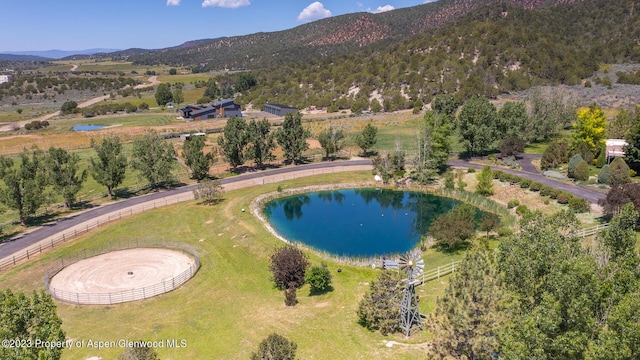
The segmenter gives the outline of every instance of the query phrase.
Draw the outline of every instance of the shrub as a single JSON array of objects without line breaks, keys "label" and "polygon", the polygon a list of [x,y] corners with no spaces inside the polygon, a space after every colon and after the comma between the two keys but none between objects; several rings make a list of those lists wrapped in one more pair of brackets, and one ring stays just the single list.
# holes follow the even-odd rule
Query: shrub
[{"label": "shrub", "polygon": [[331,288],[331,274],[326,263],[322,262],[319,266],[313,266],[306,272],[305,277],[305,281],[310,285],[312,293],[320,293],[325,291]]},{"label": "shrub", "polygon": [[569,203],[568,204],[570,209],[571,209],[577,213],[582,213],[589,212],[590,210],[590,203],[586,200],[581,198],[575,197],[573,197],[569,199]]},{"label": "shrub", "polygon": [[498,236],[503,237],[511,236],[513,233],[513,231],[507,227],[503,227],[498,230]]},{"label": "shrub", "polygon": [[531,179],[525,178],[523,178],[520,182],[520,187],[524,189],[529,188],[532,182]]},{"label": "shrub", "polygon": [[610,164],[610,174],[609,185],[613,186],[628,183],[630,180],[630,170],[624,159],[620,157],[616,157]]},{"label": "shrub", "polygon": [[561,190],[557,189],[552,189],[549,195],[550,198],[553,199],[557,199],[557,198],[562,192]]},{"label": "shrub", "polygon": [[[588,180],[589,176],[589,166],[586,161],[583,160],[579,162],[575,168],[574,173],[574,178],[579,181],[584,181]],[[628,177],[628,169],[626,173]]]},{"label": "shrub", "polygon": [[565,204],[569,203],[569,202],[572,197],[573,196],[569,197],[566,193],[562,193],[564,194],[559,195],[556,200],[559,204]]},{"label": "shrub", "polygon": [[525,205],[519,205],[518,207],[517,205],[516,212],[517,214],[522,216],[529,212],[529,210],[527,206]]},{"label": "shrub", "polygon": [[475,173],[476,171],[476,169],[474,168],[468,168],[467,173]]},{"label": "shrub", "polygon": [[278,334],[272,333],[259,344],[258,350],[256,353],[252,353],[251,360],[275,359],[290,360],[295,359],[297,348],[297,344]]},{"label": "shrub", "polygon": [[606,163],[601,169],[598,175],[598,183],[603,184],[609,184],[610,182],[611,173],[610,170],[610,166]]},{"label": "shrub", "polygon": [[510,209],[514,208],[515,207],[520,205],[520,203],[518,199],[512,199],[514,200],[510,200],[507,204],[507,208]]},{"label": "shrub", "polygon": [[543,196],[550,196],[553,190],[555,190],[551,187],[546,185],[543,185],[540,190],[540,195]]},{"label": "shrub", "polygon": [[576,154],[569,160],[568,169],[568,177],[571,178],[575,178],[575,170],[577,166],[580,162],[584,160],[580,154]]},{"label": "shrub", "polygon": [[530,190],[535,192],[540,191],[541,187],[542,189],[543,184],[539,182],[532,182],[529,188]]}]

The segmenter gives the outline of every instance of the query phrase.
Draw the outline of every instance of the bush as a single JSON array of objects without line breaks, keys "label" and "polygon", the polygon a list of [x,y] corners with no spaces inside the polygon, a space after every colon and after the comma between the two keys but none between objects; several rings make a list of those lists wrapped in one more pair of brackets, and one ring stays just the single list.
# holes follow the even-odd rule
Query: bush
[{"label": "bush", "polygon": [[258,350],[256,353],[252,353],[251,360],[278,359],[287,360],[291,360],[295,359],[297,348],[297,344],[278,334],[272,333],[259,344]]},{"label": "bush", "polygon": [[569,205],[570,210],[571,209],[577,213],[582,213],[589,212],[590,210],[590,204],[587,200],[580,198],[576,197],[572,197],[569,201],[568,205]]},{"label": "bush", "polygon": [[550,198],[553,199],[557,199],[557,198],[562,192],[561,190],[557,189],[552,189],[549,195]]},{"label": "bush", "polygon": [[524,189],[529,188],[532,182],[532,180],[527,178],[523,178],[520,182],[520,187]]},{"label": "bush", "polygon": [[584,160],[580,154],[576,154],[569,160],[568,169],[568,177],[571,178],[575,178],[575,170],[577,166],[580,162]]},{"label": "bush", "polygon": [[64,102],[61,108],[61,114],[64,115],[74,113],[78,111],[77,106],[78,106],[77,102],[73,101],[67,101],[65,102]]},{"label": "bush", "polygon": [[510,200],[507,204],[507,208],[510,209],[514,208],[515,207],[520,205],[520,203],[518,199],[512,199],[514,200]]},{"label": "bush", "polygon": [[546,170],[558,167],[559,165],[568,161],[568,147],[566,141],[553,141],[547,148],[543,154],[541,160],[541,166],[542,170]]},{"label": "bush", "polygon": [[542,189],[543,184],[539,182],[532,182],[529,188],[530,190],[535,192],[540,191],[541,187]]},{"label": "bush", "polygon": [[603,184],[609,184],[611,176],[610,167],[607,163],[601,169],[598,175],[598,183]]},{"label": "bush", "polygon": [[513,233],[513,231],[507,227],[503,227],[498,230],[498,236],[503,237],[511,236]]},{"label": "bush", "polygon": [[[587,162],[583,160],[579,162],[575,168],[574,173],[574,178],[579,181],[584,181],[588,180],[589,176],[589,166]],[[628,176],[628,169],[626,172]]]},{"label": "bush", "polygon": [[474,168],[468,168],[467,173],[475,173],[476,171],[476,169]]},{"label": "bush", "polygon": [[571,198],[572,200],[573,196],[569,196],[565,193],[564,193],[560,195],[559,195],[556,200],[559,204],[568,204],[570,200]]},{"label": "bush", "polygon": [[555,190],[551,187],[546,185],[543,185],[540,190],[540,195],[543,196],[550,196],[553,190]]},{"label": "bush", "polygon": [[319,266],[313,266],[306,272],[305,277],[305,281],[310,285],[312,293],[321,293],[331,288],[331,274],[326,263],[322,262]]},{"label": "bush", "polygon": [[519,205],[518,207],[517,205],[516,212],[517,214],[522,216],[528,213],[529,211],[528,207],[525,205]]},{"label": "bush", "polygon": [[618,185],[624,184],[630,182],[630,170],[624,159],[620,157],[616,157],[610,164],[610,174],[609,185],[613,186]]}]

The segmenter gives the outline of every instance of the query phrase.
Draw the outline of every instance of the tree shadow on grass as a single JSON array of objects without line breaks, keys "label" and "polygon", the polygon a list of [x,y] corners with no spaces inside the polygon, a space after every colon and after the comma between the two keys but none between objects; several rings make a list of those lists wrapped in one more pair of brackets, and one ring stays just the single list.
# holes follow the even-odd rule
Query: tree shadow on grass
[{"label": "tree shadow on grass", "polygon": [[325,288],[326,289],[320,290],[321,289],[310,288],[309,295],[310,296],[317,296],[326,294],[333,291],[334,290],[333,286],[330,285]]},{"label": "tree shadow on grass", "polygon": [[466,241],[453,245],[443,244],[437,244],[433,245],[433,248],[440,252],[450,255],[455,254],[469,250],[474,245],[470,241]]}]

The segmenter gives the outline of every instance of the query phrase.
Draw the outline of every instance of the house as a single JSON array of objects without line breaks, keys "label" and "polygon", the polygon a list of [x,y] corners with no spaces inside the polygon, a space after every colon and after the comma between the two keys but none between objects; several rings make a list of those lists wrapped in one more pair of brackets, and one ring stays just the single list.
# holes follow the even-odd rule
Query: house
[{"label": "house", "polygon": [[284,116],[288,113],[293,112],[298,112],[297,108],[280,104],[270,104],[266,103],[268,104],[264,104],[263,111],[276,116]]},{"label": "house", "polygon": [[232,117],[235,116],[242,117],[241,106],[237,104],[231,99],[226,99],[211,104],[210,106],[204,107],[193,105],[188,105],[180,110],[183,118],[194,120],[204,120],[208,119]]},{"label": "house", "polygon": [[625,156],[624,147],[628,145],[626,141],[622,139],[607,139],[605,143],[605,152],[607,159],[607,163],[610,158],[615,157],[621,157]]},{"label": "house", "polygon": [[10,75],[0,75],[0,84],[13,81],[12,80],[12,76]]}]

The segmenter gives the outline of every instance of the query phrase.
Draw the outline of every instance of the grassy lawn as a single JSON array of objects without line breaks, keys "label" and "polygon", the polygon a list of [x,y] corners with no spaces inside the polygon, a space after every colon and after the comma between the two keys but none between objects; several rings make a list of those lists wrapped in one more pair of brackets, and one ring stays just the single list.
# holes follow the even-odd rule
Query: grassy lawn
[{"label": "grassy lawn", "polygon": [[[347,266],[327,261],[333,276],[333,291],[322,295],[310,296],[308,285],[298,291],[298,306],[285,307],[283,293],[273,287],[268,269],[268,257],[273,248],[281,245],[252,214],[241,211],[259,194],[275,190],[277,186],[294,187],[333,182],[356,182],[370,179],[370,172],[332,174],[245,189],[228,193],[222,203],[212,207],[189,202],[148,212],[100,229],[42,256],[36,260],[0,273],[0,288],[10,288],[16,291],[41,290],[43,272],[58,256],[69,255],[88,246],[106,243],[112,239],[161,238],[184,242],[194,247],[200,256],[202,267],[196,276],[176,291],[152,299],[113,306],[80,306],[58,303],[58,312],[68,339],[107,341],[122,339],[138,340],[185,339],[188,347],[180,349],[157,349],[161,358],[183,359],[187,358],[246,359],[262,339],[272,332],[276,332],[298,343],[298,357],[302,359],[406,359],[425,358],[424,342],[429,338],[427,333],[417,333],[407,340],[400,334],[386,337],[370,332],[358,325],[356,311],[360,300],[380,270]],[[418,293],[421,298],[420,308],[425,314],[434,310],[436,296],[440,296],[447,285],[447,277],[420,286]],[[116,358],[123,349],[74,349],[63,352],[63,359],[80,359],[95,355],[107,359]],[[430,250],[423,255],[428,269],[459,259],[461,254],[446,255]],[[384,340],[393,340],[404,344],[389,348],[384,345]],[[317,264],[322,260],[311,253],[311,262]]]}]

